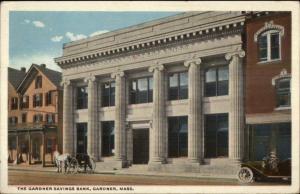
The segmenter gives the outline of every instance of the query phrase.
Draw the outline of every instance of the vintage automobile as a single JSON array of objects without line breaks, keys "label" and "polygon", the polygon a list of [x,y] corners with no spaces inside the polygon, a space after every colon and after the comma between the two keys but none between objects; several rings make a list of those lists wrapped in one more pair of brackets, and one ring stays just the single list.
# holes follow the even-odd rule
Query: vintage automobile
[{"label": "vintage automobile", "polygon": [[279,161],[279,160],[274,152],[271,152],[269,156],[265,157],[264,157],[262,161],[251,161],[244,163],[241,164],[241,167],[238,172],[238,180],[242,183],[250,183],[256,180],[283,180],[290,181],[291,177],[291,160],[290,158],[282,161]]}]

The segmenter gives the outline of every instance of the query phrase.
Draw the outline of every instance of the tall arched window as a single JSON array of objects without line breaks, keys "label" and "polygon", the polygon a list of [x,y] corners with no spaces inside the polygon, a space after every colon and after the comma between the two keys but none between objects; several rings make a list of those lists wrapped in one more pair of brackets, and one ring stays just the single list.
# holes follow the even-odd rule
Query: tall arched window
[{"label": "tall arched window", "polygon": [[289,108],[291,105],[291,94],[290,85],[291,77],[290,73],[288,73],[286,69],[283,69],[280,73],[280,74],[272,78],[272,85],[275,86],[276,92],[276,97],[277,101],[276,106],[278,108],[285,108],[283,107]]},{"label": "tall arched window", "polygon": [[258,50],[258,58],[259,62],[272,61],[281,59],[281,35],[282,37],[284,33],[284,29],[282,26],[273,24],[273,21],[266,23],[265,22],[265,26],[256,32],[254,36],[254,41],[257,42]]}]

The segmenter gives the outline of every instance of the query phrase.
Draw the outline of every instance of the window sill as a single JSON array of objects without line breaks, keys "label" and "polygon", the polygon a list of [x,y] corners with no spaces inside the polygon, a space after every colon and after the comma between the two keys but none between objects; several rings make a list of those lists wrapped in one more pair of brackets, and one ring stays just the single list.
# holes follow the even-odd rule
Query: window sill
[{"label": "window sill", "polygon": [[222,96],[218,96],[208,97],[204,97],[204,102],[209,102],[220,101],[229,100],[229,95],[224,95]]},{"label": "window sill", "polygon": [[291,110],[291,107],[289,106],[281,106],[283,107],[278,107],[273,110],[277,111],[290,110]]},{"label": "window sill", "polygon": [[134,104],[130,104],[129,103],[128,108],[143,107],[149,107],[153,105],[153,102],[148,102],[150,103],[144,103]]},{"label": "window sill", "polygon": [[181,99],[179,100],[168,100],[166,104],[169,105],[184,104],[188,103],[188,99]]},{"label": "window sill", "polygon": [[115,110],[115,106],[109,106],[107,107],[101,107],[100,110],[103,111],[110,111]]},{"label": "window sill", "polygon": [[258,65],[271,64],[276,63],[280,63],[281,61],[281,59],[272,59],[274,60],[261,61],[257,63]]}]

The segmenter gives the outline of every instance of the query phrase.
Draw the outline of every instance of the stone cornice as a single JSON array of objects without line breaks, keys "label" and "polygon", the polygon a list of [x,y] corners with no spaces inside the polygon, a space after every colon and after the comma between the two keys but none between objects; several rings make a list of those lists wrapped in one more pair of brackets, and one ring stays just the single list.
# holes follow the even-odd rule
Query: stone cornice
[{"label": "stone cornice", "polygon": [[180,44],[178,45],[186,44],[191,42],[207,40],[239,33],[242,31],[244,23],[243,21],[237,22],[231,24],[227,24],[223,26],[222,25],[205,29],[195,31],[182,34],[174,35],[171,36],[149,41],[150,42],[144,42],[136,44],[128,45],[124,47],[114,48],[110,48],[105,50],[85,52],[81,54],[71,55],[69,56],[56,58],[55,61],[62,69],[67,68],[71,65],[80,65],[81,62],[94,61],[98,61],[105,60],[111,58],[123,57],[137,53],[141,53],[146,52],[150,50],[155,50],[159,48],[164,48]]}]

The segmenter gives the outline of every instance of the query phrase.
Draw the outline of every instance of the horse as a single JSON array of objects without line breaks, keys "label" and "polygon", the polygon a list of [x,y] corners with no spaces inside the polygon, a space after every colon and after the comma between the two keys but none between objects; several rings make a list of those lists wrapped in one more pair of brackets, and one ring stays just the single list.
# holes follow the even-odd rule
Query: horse
[{"label": "horse", "polygon": [[57,171],[58,173],[63,171],[62,169],[64,168],[66,174],[67,170],[67,169],[71,160],[71,155],[67,153],[63,154],[61,154],[57,151],[56,150],[53,154],[56,167],[57,167]]}]

